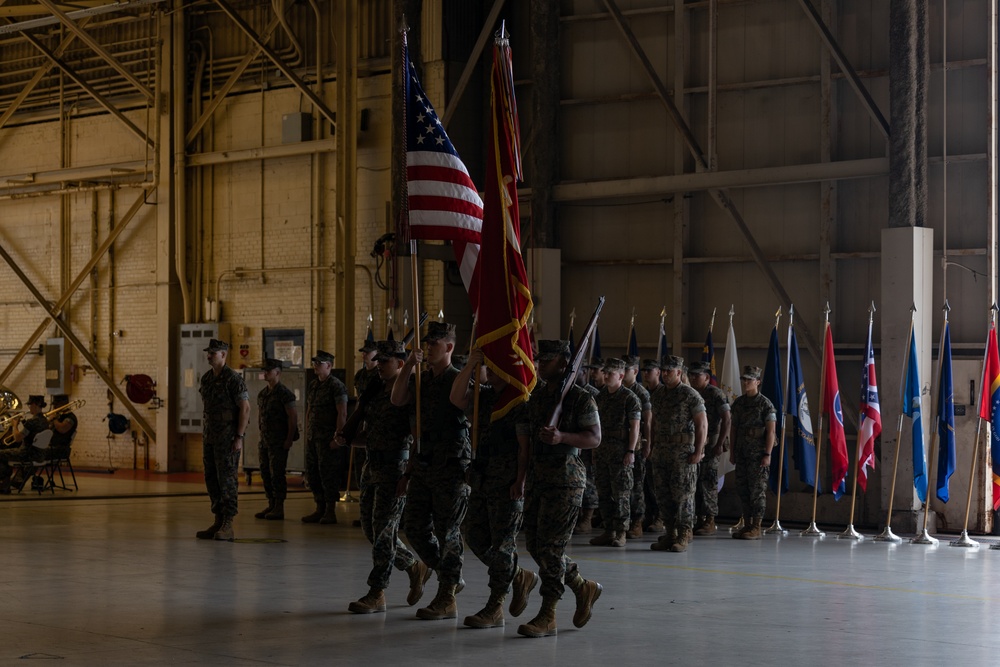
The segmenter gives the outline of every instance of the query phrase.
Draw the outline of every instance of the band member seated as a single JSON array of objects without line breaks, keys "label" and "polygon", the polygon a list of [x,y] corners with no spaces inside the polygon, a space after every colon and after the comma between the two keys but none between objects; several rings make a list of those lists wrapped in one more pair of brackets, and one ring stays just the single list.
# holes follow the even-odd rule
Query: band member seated
[{"label": "band member seated", "polygon": [[59,410],[69,404],[69,397],[63,393],[52,397],[52,410],[54,414],[49,422],[52,432],[52,436],[47,450],[43,450],[46,459],[50,460],[61,459],[69,459],[72,441],[78,427],[78,418],[70,409]]},{"label": "band member seated", "polygon": [[46,433],[51,438],[48,421],[43,413],[46,403],[42,395],[30,395],[27,403],[29,414],[27,418],[19,419],[14,423],[12,440],[16,447],[0,451],[0,494],[10,494],[12,469],[11,462],[29,462],[45,460],[47,454],[44,450],[49,444],[41,434]]}]

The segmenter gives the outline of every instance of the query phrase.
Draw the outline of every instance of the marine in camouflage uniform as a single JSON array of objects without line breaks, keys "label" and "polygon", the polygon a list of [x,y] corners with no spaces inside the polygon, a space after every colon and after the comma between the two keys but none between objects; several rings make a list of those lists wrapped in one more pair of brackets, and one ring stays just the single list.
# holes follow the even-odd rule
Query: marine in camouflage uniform
[{"label": "marine in camouflage uniform", "polygon": [[380,376],[376,359],[378,353],[377,344],[374,340],[370,340],[366,339],[359,351],[362,357],[362,366],[355,374],[353,380],[355,395],[359,397],[363,394],[365,389],[370,382],[378,381]]},{"label": "marine in camouflage uniform", "polygon": [[[367,456],[362,472],[360,504],[361,528],[372,545],[372,568],[367,580],[370,592],[348,606],[352,613],[384,612],[386,608],[384,591],[387,587],[393,567],[407,572],[410,577],[410,590],[406,602],[412,606],[422,597],[424,583],[430,572],[398,538],[398,531],[407,497],[397,495],[398,485],[409,457],[413,438],[411,430],[411,411],[408,406],[398,407],[391,403],[392,386],[401,368],[406,352],[402,342],[378,341],[376,358],[379,375],[376,381],[383,385],[382,390],[371,396],[360,409],[364,410],[364,437]],[[338,435],[342,445],[348,444]]]},{"label": "marine in camouflage uniform", "polygon": [[203,457],[205,481],[216,520],[209,528],[195,534],[199,539],[234,540],[232,521],[238,510],[238,466],[250,413],[249,396],[243,378],[225,363],[229,347],[228,343],[211,338],[209,347],[205,348],[211,368],[201,377],[199,390],[203,401]]},{"label": "marine in camouflage uniform", "polygon": [[[516,426],[526,406],[521,398],[507,391],[509,384],[485,367],[483,350],[475,349],[454,383],[451,392],[451,402],[468,414],[475,398],[475,388],[469,381],[478,368],[487,383],[479,388],[477,449],[469,469],[470,494],[469,507],[462,528],[466,542],[475,555],[488,567],[490,596],[484,608],[463,620],[466,626],[477,628],[504,627],[503,604],[509,591],[513,591],[509,613],[518,617],[526,607],[527,596],[538,583],[537,574],[519,567],[516,540],[523,521],[525,479],[527,468],[529,437],[516,433]],[[498,403],[503,396],[505,405]]]},{"label": "marine in camouflage uniform", "polygon": [[[587,477],[580,515],[573,532],[575,534],[589,534],[592,530],[595,511],[599,509],[599,499],[594,475],[593,462],[593,450],[581,450],[581,459],[585,465]],[[596,400],[600,390],[588,382],[594,364],[584,364],[577,376],[577,384],[590,394]]]},{"label": "marine in camouflage uniform", "polygon": [[732,535],[735,539],[760,539],[762,519],[766,508],[766,492],[770,462],[770,454],[774,445],[776,416],[775,409],[770,400],[759,392],[761,369],[753,366],[745,366],[741,375],[742,395],[735,400],[732,406],[732,421],[730,431],[731,452],[730,459],[735,465],[736,484],[741,503],[745,527]]},{"label": "marine in camouflage uniform", "polygon": [[648,444],[651,433],[651,421],[652,409],[650,393],[637,379],[641,359],[637,356],[625,356],[626,368],[623,385],[634,393],[640,401],[641,413],[640,438],[633,466],[633,484],[630,499],[630,517],[631,521],[627,537],[634,539],[642,537],[646,503],[645,496],[645,487],[648,452]]},{"label": "marine in camouflage uniform", "polygon": [[696,515],[700,518],[694,529],[694,535],[710,535],[716,531],[715,518],[718,514],[718,497],[719,457],[726,448],[725,444],[728,439],[730,422],[730,408],[726,395],[719,387],[711,385],[711,365],[707,362],[692,363],[689,373],[692,385],[701,395],[705,403],[708,432],[704,459],[698,465],[698,483],[695,500],[696,504]]},{"label": "marine in camouflage uniform", "polygon": [[565,554],[582,502],[586,472],[579,455],[580,449],[592,449],[601,443],[601,426],[596,404],[587,392],[574,384],[563,399],[557,427],[547,425],[560,401],[560,391],[570,357],[569,341],[540,340],[537,363],[540,380],[517,427],[518,434],[531,437],[529,469],[527,478],[524,529],[527,549],[540,568],[542,605],[537,617],[517,629],[519,634],[532,637],[548,636],[557,634],[555,608],[564,591],[564,581],[575,594],[577,606],[573,621],[580,628],[590,620],[593,605],[603,590],[597,582],[583,579],[576,564]]},{"label": "marine in camouflage uniform", "polygon": [[260,473],[268,503],[268,507],[254,515],[257,519],[284,520],[284,504],[287,494],[286,468],[289,451],[293,444],[297,427],[296,397],[294,393],[280,382],[282,363],[279,359],[266,358],[263,366],[266,385],[257,395],[259,435],[259,457]]},{"label": "marine in camouflage uniform", "polygon": [[680,382],[684,364],[682,357],[672,356],[664,364],[663,390],[656,392],[653,407],[654,434],[651,450],[656,495],[666,532],[650,547],[655,550],[684,552],[692,538],[694,518],[694,498],[697,480],[697,465],[703,457],[707,426],[704,402],[696,390]]},{"label": "marine in camouflage uniform", "polygon": [[[663,529],[663,524],[656,501],[649,442],[646,441],[643,453],[644,461],[644,477],[643,492],[644,506],[643,510],[644,530],[655,533],[660,533]],[[649,392],[651,407],[654,401],[654,394],[664,389],[660,381],[661,372],[659,362],[654,359],[645,359],[642,366],[643,386]],[[650,424],[650,439],[652,436],[652,428]]]},{"label": "marine in camouflage uniform", "polygon": [[626,366],[624,360],[611,358],[605,361],[604,369],[606,381],[595,402],[599,412],[602,434],[601,446],[593,451],[595,476],[600,500],[604,533],[590,540],[590,545],[624,547],[630,522],[630,500],[633,483],[633,469],[638,444],[641,414],[641,404],[639,398],[622,384]]},{"label": "marine in camouflage uniform", "polygon": [[[457,615],[455,595],[461,582],[464,549],[461,533],[461,525],[468,507],[469,488],[465,481],[465,473],[472,455],[465,413],[449,401],[452,386],[459,372],[450,364],[455,342],[455,325],[430,321],[427,335],[422,339],[427,345],[427,362],[430,368],[421,373],[420,417],[421,437],[418,451],[409,461],[400,486],[407,496],[404,518],[405,532],[410,543],[423,562],[438,573],[439,591],[430,605],[417,611],[417,617],[426,620],[454,619]],[[415,403],[416,391],[413,369],[424,357],[423,351],[416,347],[407,359],[393,386],[392,403],[401,406]]]},{"label": "marine in camouflage uniform", "polygon": [[44,449],[36,446],[34,442],[38,435],[49,428],[49,424],[42,411],[46,405],[43,395],[30,395],[27,405],[31,416],[18,424],[15,434],[15,445],[0,451],[0,494],[11,494],[11,485],[12,467],[9,463],[18,462],[42,461],[45,457]]},{"label": "marine in camouflage uniform", "polygon": [[347,448],[336,446],[335,437],[346,421],[347,389],[343,382],[331,374],[334,355],[319,349],[312,360],[316,376],[308,383],[306,399],[307,410],[306,425],[305,475],[316,504],[316,511],[300,519],[305,523],[337,524],[336,504],[339,499],[341,482],[346,461]]}]

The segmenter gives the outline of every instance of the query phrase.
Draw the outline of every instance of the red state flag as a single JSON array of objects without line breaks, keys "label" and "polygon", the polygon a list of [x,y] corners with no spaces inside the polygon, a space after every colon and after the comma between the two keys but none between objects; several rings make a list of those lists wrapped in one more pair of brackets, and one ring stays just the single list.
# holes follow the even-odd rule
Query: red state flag
[{"label": "red state flag", "polygon": [[839,388],[831,329],[828,324],[825,332],[824,359],[823,413],[829,416],[829,424],[828,428],[830,447],[832,487],[836,500],[846,492],[846,478],[849,467],[849,458],[844,427],[844,421]]}]

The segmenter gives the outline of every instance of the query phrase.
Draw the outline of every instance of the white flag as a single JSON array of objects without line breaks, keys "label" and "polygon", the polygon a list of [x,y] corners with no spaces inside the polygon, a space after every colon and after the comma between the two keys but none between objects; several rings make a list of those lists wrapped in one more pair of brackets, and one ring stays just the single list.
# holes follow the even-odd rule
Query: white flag
[{"label": "white flag", "polygon": [[[728,332],[720,379],[720,388],[726,395],[731,405],[737,397],[742,395],[740,380],[741,370],[739,362],[734,328],[730,319],[730,326]],[[729,472],[735,469],[734,465],[729,462],[729,452],[724,452],[719,463],[719,488],[721,489],[724,476]],[[720,434],[723,439],[728,434]]]}]

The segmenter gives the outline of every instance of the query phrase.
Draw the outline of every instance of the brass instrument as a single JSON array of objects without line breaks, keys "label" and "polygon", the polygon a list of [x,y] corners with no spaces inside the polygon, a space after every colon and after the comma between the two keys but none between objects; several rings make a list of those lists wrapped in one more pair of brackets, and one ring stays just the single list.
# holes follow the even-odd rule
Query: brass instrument
[{"label": "brass instrument", "polygon": [[5,441],[16,418],[19,418],[23,413],[10,414],[14,411],[21,407],[22,403],[15,393],[4,386],[0,385],[0,416],[4,416],[0,421],[0,443]]},{"label": "brass instrument", "polygon": [[[19,420],[28,417],[30,413],[26,412],[21,412],[13,415],[9,415],[0,420],[0,426],[7,422],[6,430],[10,429],[10,432],[5,434],[2,441],[3,446],[10,447],[16,444],[16,434],[13,430],[13,425]],[[47,421],[51,421],[53,417],[61,413],[71,411],[78,408],[82,408],[87,402],[83,399],[78,399],[42,414]]]}]

